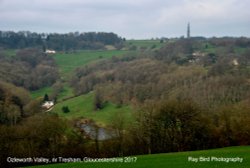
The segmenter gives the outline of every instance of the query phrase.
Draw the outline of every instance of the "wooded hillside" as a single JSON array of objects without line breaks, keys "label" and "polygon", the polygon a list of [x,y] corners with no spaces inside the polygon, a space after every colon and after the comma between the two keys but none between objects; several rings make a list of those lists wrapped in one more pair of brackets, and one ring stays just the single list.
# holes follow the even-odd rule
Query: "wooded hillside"
[{"label": "wooded hillside", "polygon": [[[71,61],[78,67],[66,78],[60,75],[57,64],[60,59],[58,54],[55,61],[53,55],[48,55],[38,49],[23,49],[11,56],[2,51],[1,57],[0,76],[1,80],[0,87],[0,131],[1,137],[0,144],[1,158],[5,159],[7,154],[19,157],[27,156],[37,156],[56,157],[61,156],[76,157],[84,155],[95,157],[112,157],[145,154],[200,150],[229,146],[244,145],[250,145],[249,135],[250,107],[250,40],[246,38],[197,38],[184,39],[180,38],[163,42],[162,47],[156,48],[138,49],[138,47],[130,53],[126,51],[124,56],[112,56],[109,52],[107,58],[96,59],[100,57],[95,54],[95,61],[81,64],[75,61]],[[68,90],[73,90],[66,99],[60,99],[60,103],[56,104],[54,111],[46,112],[41,107],[43,102],[42,98],[30,100],[28,92],[36,89],[55,90],[48,95],[53,95],[54,101],[66,86]],[[104,129],[108,130],[111,138],[99,140],[96,132]],[[95,136],[89,136],[83,128],[87,124],[94,128]],[[105,128],[100,127],[93,119],[101,117],[105,116]],[[80,54],[75,58],[87,57],[87,52]],[[73,117],[68,120],[65,116],[71,113]],[[64,54],[63,59],[72,54]],[[96,115],[92,118],[86,118],[92,114]],[[113,109],[109,116],[108,110]],[[7,165],[4,159],[1,163]],[[49,99],[46,92],[46,100]],[[105,114],[97,115],[105,111]],[[89,113],[83,116],[82,113]]]}]

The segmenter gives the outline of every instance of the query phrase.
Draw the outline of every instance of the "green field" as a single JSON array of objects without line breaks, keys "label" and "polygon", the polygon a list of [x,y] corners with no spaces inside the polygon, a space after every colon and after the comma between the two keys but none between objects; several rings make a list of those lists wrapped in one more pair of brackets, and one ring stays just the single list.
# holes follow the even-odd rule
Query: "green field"
[{"label": "green field", "polygon": [[17,54],[15,53],[19,50],[11,49],[6,49],[6,51],[5,49],[3,53],[7,56],[9,57],[13,57]]},{"label": "green field", "polygon": [[[57,101],[61,101],[65,98],[74,96],[73,91],[73,89],[66,84],[65,84],[63,89],[59,94],[57,97]],[[34,91],[31,92],[31,97],[35,99],[41,97],[43,98],[45,94],[46,94],[50,95],[53,91],[51,87],[47,87]]]},{"label": "green field", "polygon": [[50,87],[46,87],[35,91],[32,91],[31,94],[32,98],[37,98],[42,97],[47,93],[48,94],[52,92],[52,88]]},{"label": "green field", "polygon": [[234,50],[235,53],[244,54],[242,53],[246,52],[247,48],[239,47],[235,47]]},{"label": "green field", "polygon": [[[82,162],[74,163],[68,163],[52,165],[42,166],[34,166],[35,168],[39,168],[43,167],[48,168],[83,168],[81,167],[88,168],[132,168],[130,167],[137,168],[250,168],[250,146],[240,146],[238,147],[230,147],[218,149],[207,150],[187,152],[170,153],[162,154],[142,155],[135,158],[137,158],[135,162],[125,163],[86,163]],[[218,158],[236,158],[238,157],[243,159],[242,163],[238,162],[221,162],[213,160],[214,161],[202,161],[202,157],[205,158],[217,157]],[[198,162],[187,161],[189,157],[198,158]]]},{"label": "green field", "polygon": [[84,50],[86,51],[78,51],[75,53],[59,53],[54,55],[54,57],[59,68],[59,70],[62,76],[66,75],[70,73],[75,69],[78,67],[80,67],[89,63],[92,62],[99,60],[110,58],[113,56],[120,56],[128,52],[129,51],[117,50],[112,50],[88,51]]},{"label": "green field", "polygon": [[74,96],[73,89],[74,88],[72,88],[66,84],[65,84],[63,89],[59,94],[57,98],[57,100],[58,102],[64,100],[62,99],[70,97]]},{"label": "green field", "polygon": [[[222,47],[214,46],[208,43],[204,43],[203,45],[203,49],[200,51],[207,53],[213,53],[215,54],[217,52],[221,52],[226,49],[227,49],[226,47]],[[246,47],[234,47],[233,50],[234,53],[239,54],[243,54],[247,49]]]},{"label": "green field", "polygon": [[[98,125],[102,126],[106,126],[111,124],[114,116],[119,113],[123,116],[124,120],[129,121],[133,120],[132,119],[132,115],[131,108],[128,106],[124,106],[120,108],[117,108],[115,104],[110,103],[106,103],[106,104],[103,109],[96,111],[95,112],[93,102],[94,96],[93,92],[91,92],[91,93],[83,95],[64,101],[60,103],[56,104],[52,112],[69,119],[84,117],[84,118],[93,119]],[[67,105],[70,111],[69,113],[63,113],[62,111],[62,107]]]},{"label": "green field", "polygon": [[160,40],[127,40],[126,43],[128,46],[133,46],[133,45],[140,48],[153,48],[154,45],[154,48],[159,48],[163,46],[164,45],[165,45],[164,43],[160,43]]}]

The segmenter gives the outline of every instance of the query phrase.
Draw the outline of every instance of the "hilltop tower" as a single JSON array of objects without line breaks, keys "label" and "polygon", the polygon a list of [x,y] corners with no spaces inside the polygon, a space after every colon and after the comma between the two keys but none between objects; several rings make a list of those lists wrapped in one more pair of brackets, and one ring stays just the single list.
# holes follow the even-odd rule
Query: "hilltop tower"
[{"label": "hilltop tower", "polygon": [[190,23],[188,21],[187,30],[187,38],[190,38]]}]

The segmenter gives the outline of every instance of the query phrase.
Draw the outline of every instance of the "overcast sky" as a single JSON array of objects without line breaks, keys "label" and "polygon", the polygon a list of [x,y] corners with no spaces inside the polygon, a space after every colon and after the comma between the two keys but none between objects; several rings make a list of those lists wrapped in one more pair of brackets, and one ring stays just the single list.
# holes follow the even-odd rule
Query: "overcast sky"
[{"label": "overcast sky", "polygon": [[120,36],[130,39],[142,39],[156,37],[179,37],[186,34],[187,23],[190,22],[191,26],[191,36],[246,36],[250,37],[250,0],[0,0],[0,30],[15,30],[13,31],[28,30],[38,32],[55,32],[62,33],[79,31],[80,32],[98,31],[105,32],[112,32],[116,33]]}]

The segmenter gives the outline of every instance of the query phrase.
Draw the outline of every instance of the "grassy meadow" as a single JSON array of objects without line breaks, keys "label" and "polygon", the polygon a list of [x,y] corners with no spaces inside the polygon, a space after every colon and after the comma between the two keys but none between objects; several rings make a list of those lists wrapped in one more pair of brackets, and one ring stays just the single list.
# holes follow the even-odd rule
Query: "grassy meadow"
[{"label": "grassy meadow", "polygon": [[[65,84],[62,90],[59,94],[57,98],[57,101],[61,101],[66,98],[69,97],[70,97],[74,96],[73,89],[66,84]],[[32,91],[31,94],[32,98],[36,99],[37,98],[43,98],[46,93],[49,94],[53,92],[52,87],[47,87],[34,91]]]},{"label": "grassy meadow", "polygon": [[[111,124],[113,119],[116,119],[114,118],[117,114],[121,114],[126,122],[127,123],[132,120],[132,115],[131,108],[128,106],[124,106],[119,108],[114,104],[110,103],[106,103],[103,109],[95,111],[93,103],[94,99],[94,95],[92,91],[91,93],[90,93],[73,98],[70,99],[59,103],[53,108],[52,113],[56,113],[60,116],[70,119],[77,118],[84,118],[93,119],[98,125],[102,126],[106,126]],[[66,113],[63,112],[62,109],[63,106],[68,106],[70,112]]]},{"label": "grassy meadow", "polygon": [[4,49],[4,54],[9,57],[14,57],[16,54],[17,50],[13,49],[6,49],[5,51]]},{"label": "grassy meadow", "polygon": [[[250,167],[250,146],[239,146],[237,147],[229,147],[218,149],[204,150],[200,151],[182,152],[173,153],[159,154],[146,155],[136,156],[136,161],[128,163],[86,163],[82,162],[78,163],[68,163],[52,165],[40,166],[34,166],[34,168],[55,168],[53,167],[60,168],[83,168],[81,167],[88,168],[131,168],[129,167],[138,168],[195,168],[246,168]],[[201,159],[201,157],[205,158],[216,157],[221,158],[219,157],[228,158],[243,158],[242,162],[231,162],[205,161],[200,161],[196,162],[188,161],[189,156],[190,157]],[[135,157],[130,157],[133,158]]]},{"label": "grassy meadow", "polygon": [[59,68],[59,70],[62,76],[64,76],[71,73],[72,71],[78,67],[80,67],[89,63],[100,60],[110,58],[113,56],[120,56],[128,52],[129,51],[119,50],[92,50],[84,50],[82,51],[78,51],[74,53],[58,53],[54,55],[54,57]]},{"label": "grassy meadow", "polygon": [[32,98],[35,98],[33,99],[37,98],[42,97],[47,93],[51,93],[52,92],[52,88],[50,87],[46,87],[35,91],[32,91],[31,94]]},{"label": "grassy meadow", "polygon": [[164,43],[160,43],[160,40],[127,40],[126,43],[129,46],[135,46],[139,48],[146,48],[148,49],[159,48],[165,45]]}]

